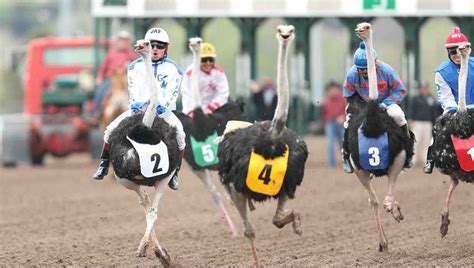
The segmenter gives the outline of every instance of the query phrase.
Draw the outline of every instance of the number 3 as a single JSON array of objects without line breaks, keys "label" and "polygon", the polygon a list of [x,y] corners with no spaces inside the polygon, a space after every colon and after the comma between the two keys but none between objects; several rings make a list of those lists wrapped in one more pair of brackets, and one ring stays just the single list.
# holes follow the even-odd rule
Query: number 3
[{"label": "number 3", "polygon": [[373,157],[369,159],[369,164],[372,166],[378,166],[380,163],[379,149],[376,147],[371,147],[368,149],[368,153]]}]

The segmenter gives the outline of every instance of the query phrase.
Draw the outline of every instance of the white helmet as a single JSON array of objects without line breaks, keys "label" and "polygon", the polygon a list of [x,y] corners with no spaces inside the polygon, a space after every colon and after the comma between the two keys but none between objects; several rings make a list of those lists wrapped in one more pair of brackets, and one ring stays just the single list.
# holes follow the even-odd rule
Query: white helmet
[{"label": "white helmet", "polygon": [[146,34],[144,39],[149,40],[154,40],[159,41],[165,43],[169,43],[169,37],[167,33],[164,29],[156,27],[157,28],[152,28],[148,30]]}]

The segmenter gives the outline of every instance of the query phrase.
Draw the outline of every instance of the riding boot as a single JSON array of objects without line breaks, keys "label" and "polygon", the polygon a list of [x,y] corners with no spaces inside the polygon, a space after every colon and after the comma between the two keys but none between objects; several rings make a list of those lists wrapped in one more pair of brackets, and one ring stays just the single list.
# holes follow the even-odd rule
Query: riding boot
[{"label": "riding boot", "polygon": [[431,174],[434,168],[434,162],[432,154],[432,148],[433,144],[429,146],[427,152],[427,159],[425,165],[423,169],[423,172],[427,174]]},{"label": "riding boot", "polygon": [[350,155],[348,147],[349,146],[348,141],[348,131],[349,130],[345,129],[344,134],[343,145],[341,151],[343,158],[343,168],[344,172],[349,173],[353,173],[354,170],[350,161]]},{"label": "riding boot", "polygon": [[176,191],[177,190],[179,189],[178,174],[179,171],[181,166],[183,155],[184,157],[184,150],[180,150],[179,153],[179,158],[177,167],[173,176],[169,182],[168,185],[171,189]]},{"label": "riding boot", "polygon": [[[406,134],[410,141],[411,139],[412,141],[412,137],[408,128],[408,124],[405,124],[400,127]],[[410,158],[405,161],[404,169],[405,168],[410,168],[414,166],[413,157]]]},{"label": "riding boot", "polygon": [[108,173],[110,154],[109,156],[108,144],[106,143],[104,143],[103,148],[101,155],[101,161],[98,170],[93,174],[93,178],[97,180],[102,180]]}]

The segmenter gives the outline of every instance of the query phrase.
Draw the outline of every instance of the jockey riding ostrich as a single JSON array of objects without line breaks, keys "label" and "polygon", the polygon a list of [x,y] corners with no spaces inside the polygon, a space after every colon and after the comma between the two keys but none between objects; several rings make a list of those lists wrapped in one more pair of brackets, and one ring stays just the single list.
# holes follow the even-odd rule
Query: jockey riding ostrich
[{"label": "jockey riding ostrich", "polygon": [[265,121],[256,123],[245,128],[240,128],[229,132],[230,121],[227,127],[222,140],[219,145],[219,172],[220,178],[227,190],[243,221],[244,227],[244,235],[249,239],[256,265],[260,267],[254,243],[255,233],[249,218],[247,204],[253,209],[252,200],[261,202],[273,198],[278,199],[278,205],[273,220],[273,224],[280,229],[292,221],[294,233],[301,235],[302,231],[299,213],[285,210],[285,205],[289,198],[294,199],[296,188],[301,184],[304,174],[304,169],[308,154],[306,143],[294,132],[286,128],[289,100],[289,89],[287,73],[287,58],[289,45],[294,38],[294,27],[290,25],[280,25],[276,36],[279,43],[277,78],[277,85],[278,103],[274,117],[272,121]]},{"label": "jockey riding ostrich", "polygon": [[193,173],[198,176],[212,195],[214,203],[221,211],[232,235],[238,236],[233,223],[219,193],[211,180],[209,171],[213,170],[217,170],[218,165],[217,150],[217,146],[214,141],[215,137],[223,133],[226,123],[230,120],[240,119],[242,111],[242,107],[237,103],[232,101],[228,102],[211,113],[205,114],[202,107],[199,84],[201,72],[200,68],[201,58],[201,47],[202,39],[197,37],[189,39],[189,47],[193,55],[190,84],[191,94],[190,100],[193,108],[189,116],[183,113],[178,113],[178,117],[181,121],[186,135],[186,146],[184,157],[187,163],[191,166]]},{"label": "jockey riding ostrich", "polygon": [[[138,113],[125,119],[114,129],[109,138],[110,156],[117,180],[127,188],[136,192],[139,196],[139,203],[145,208],[147,228],[135,255],[141,257],[146,256],[146,251],[151,239],[153,243],[155,255],[159,258],[166,267],[170,264],[170,258],[165,249],[159,244],[153,229],[155,223],[157,219],[158,204],[167,185],[179,164],[179,150],[176,138],[176,128],[171,126],[161,118],[156,116],[157,98],[159,86],[152,73],[151,67],[150,40],[138,40],[134,50],[144,58],[148,84],[151,91],[149,103],[144,113]],[[142,147],[157,146],[162,145],[160,153],[153,151],[145,159],[146,154],[137,154],[137,145]],[[154,186],[155,192],[152,204],[146,190],[140,186]],[[148,176],[143,175],[144,162],[148,162],[152,170]]]},{"label": "jockey riding ostrich", "polygon": [[[469,58],[471,50],[470,43],[466,42],[458,46],[457,51],[461,56],[460,68],[458,80],[458,85],[459,99],[457,112],[452,113],[448,112],[441,116],[436,122],[433,133],[434,141],[431,150],[431,157],[434,161],[434,165],[444,174],[450,176],[451,182],[442,215],[440,231],[443,238],[447,233],[450,222],[449,217],[449,205],[454,190],[460,181],[474,183],[474,108],[466,109],[466,85],[468,80]],[[470,83],[474,82],[470,79]]]},{"label": "jockey riding ostrich", "polygon": [[[406,133],[385,110],[380,110],[378,100],[377,77],[374,52],[372,42],[372,28],[370,24],[365,22],[357,25],[355,31],[358,37],[364,41],[367,53],[367,59],[369,91],[369,101],[365,106],[359,101],[353,101],[349,100],[348,113],[353,113],[348,122],[347,134],[348,140],[348,148],[352,165],[355,166],[355,172],[360,181],[366,189],[369,195],[369,202],[374,210],[376,222],[376,226],[379,238],[379,252],[388,251],[388,242],[385,236],[380,218],[379,201],[371,184],[372,177],[388,176],[388,192],[383,202],[383,206],[387,212],[391,212],[396,221],[399,222],[404,219],[399,205],[395,200],[393,196],[393,189],[396,181],[405,164],[407,159],[413,157],[413,143],[414,138],[409,138]],[[369,142],[380,138],[385,139],[385,146],[366,146]],[[366,165],[376,166],[380,169],[372,169]],[[385,161],[385,166],[378,166]]]}]

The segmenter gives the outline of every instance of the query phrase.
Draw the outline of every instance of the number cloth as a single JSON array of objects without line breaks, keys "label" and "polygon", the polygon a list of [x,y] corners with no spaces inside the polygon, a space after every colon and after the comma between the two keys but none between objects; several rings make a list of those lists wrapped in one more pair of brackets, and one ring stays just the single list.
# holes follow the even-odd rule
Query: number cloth
[{"label": "number cloth", "polygon": [[212,132],[214,133],[210,135],[203,141],[198,141],[191,135],[190,137],[193,154],[196,164],[201,167],[205,167],[217,164],[219,161],[217,155],[218,149],[218,145],[213,141],[218,137],[217,132]]},{"label": "number cloth", "polygon": [[462,169],[467,172],[472,171],[474,171],[474,135],[472,135],[467,139],[463,139],[455,137],[456,136],[451,136],[452,141],[455,149],[459,164]]},{"label": "number cloth", "polygon": [[158,176],[167,173],[169,168],[169,163],[168,150],[166,145],[162,141],[155,145],[137,143],[127,136],[127,138],[136,150],[139,157],[140,163],[141,172],[144,177],[147,178]]},{"label": "number cloth", "polygon": [[255,153],[253,149],[252,150],[249,162],[246,183],[247,187],[254,192],[271,196],[277,195],[280,191],[285,177],[288,164],[289,149],[286,145],[286,151],[283,156],[272,159],[266,159],[260,155]]},{"label": "number cloth", "polygon": [[389,158],[389,151],[388,136],[386,131],[384,134],[376,138],[369,138],[364,136],[362,130],[362,124],[358,130],[359,159],[361,167],[365,170],[379,170],[388,168]]}]

